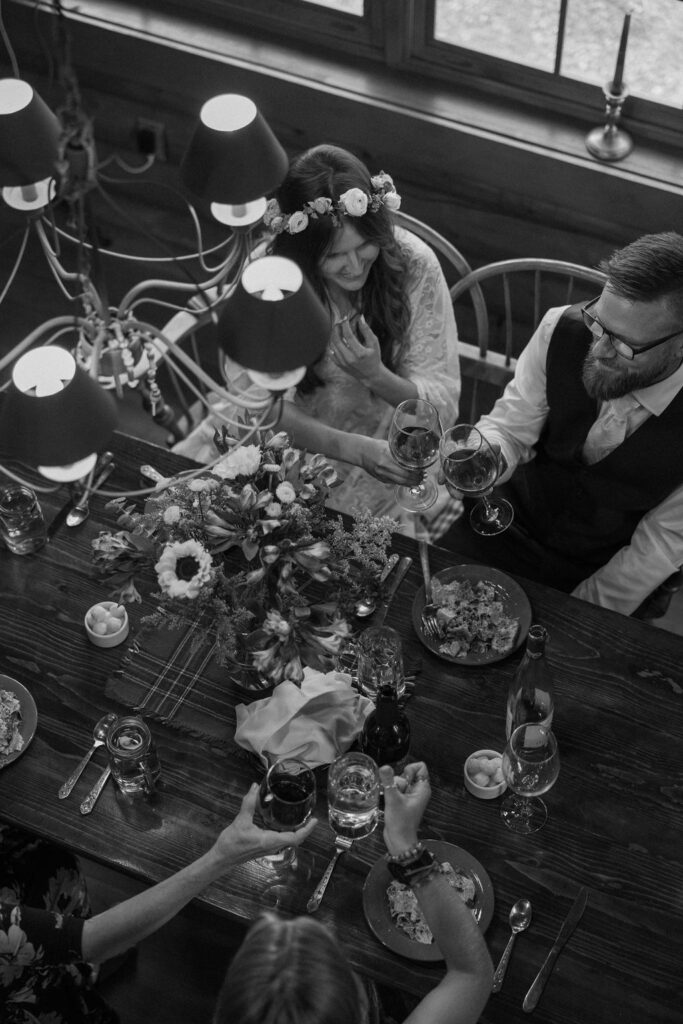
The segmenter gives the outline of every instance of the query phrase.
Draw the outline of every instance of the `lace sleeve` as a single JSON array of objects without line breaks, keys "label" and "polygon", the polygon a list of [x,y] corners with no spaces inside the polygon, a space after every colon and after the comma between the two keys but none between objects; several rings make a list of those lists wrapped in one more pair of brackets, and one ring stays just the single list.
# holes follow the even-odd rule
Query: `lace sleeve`
[{"label": "lace sleeve", "polygon": [[399,237],[409,252],[409,276],[408,293],[411,315],[406,341],[398,357],[397,369],[401,376],[414,382],[420,396],[432,402],[439,411],[444,429],[453,424],[457,417],[461,384],[457,345],[457,328],[447,283],[436,255],[426,244],[409,232],[400,231]]}]

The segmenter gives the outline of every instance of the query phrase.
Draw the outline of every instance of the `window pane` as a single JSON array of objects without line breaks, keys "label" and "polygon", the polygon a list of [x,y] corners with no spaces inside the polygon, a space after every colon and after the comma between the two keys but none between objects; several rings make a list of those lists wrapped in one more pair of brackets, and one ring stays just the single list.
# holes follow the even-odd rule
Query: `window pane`
[{"label": "window pane", "polygon": [[560,0],[436,0],[434,36],[437,40],[480,52],[539,69],[552,72],[554,67],[560,7]]},{"label": "window pane", "polygon": [[364,0],[304,0],[306,2],[333,9],[357,16],[363,16],[364,12]]},{"label": "window pane", "polygon": [[683,3],[679,0],[639,0],[638,4],[616,3],[612,0],[570,0],[566,28],[566,36],[561,70],[563,75],[602,86],[613,78],[625,7],[633,7],[624,70],[624,79],[631,94],[676,107],[683,105],[683,74],[681,70],[681,56],[683,52]]}]

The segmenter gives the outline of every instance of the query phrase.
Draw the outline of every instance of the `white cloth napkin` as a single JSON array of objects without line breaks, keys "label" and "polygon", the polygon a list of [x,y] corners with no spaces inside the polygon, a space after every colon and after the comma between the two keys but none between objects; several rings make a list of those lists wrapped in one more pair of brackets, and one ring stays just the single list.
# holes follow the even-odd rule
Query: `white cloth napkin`
[{"label": "white cloth napkin", "polygon": [[236,726],[235,739],[238,744],[256,754],[267,767],[277,759],[288,756],[303,760],[310,768],[329,763],[349,748],[362,729],[365,719],[373,708],[372,701],[358,693],[351,685],[349,674],[334,671],[325,674],[306,668],[301,688],[288,681],[279,684],[271,696],[247,705],[241,704],[236,707]]}]

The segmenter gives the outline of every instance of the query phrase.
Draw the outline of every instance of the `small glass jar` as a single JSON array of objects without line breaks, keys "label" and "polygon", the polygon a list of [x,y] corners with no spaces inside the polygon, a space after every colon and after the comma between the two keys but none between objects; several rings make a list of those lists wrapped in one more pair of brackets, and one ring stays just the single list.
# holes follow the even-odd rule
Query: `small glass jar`
[{"label": "small glass jar", "polygon": [[35,492],[28,487],[16,483],[0,487],[0,534],[10,552],[21,555],[36,553],[45,545],[47,537],[45,521]]},{"label": "small glass jar", "polygon": [[125,716],[117,720],[108,732],[106,742],[112,776],[123,794],[149,796],[156,791],[156,783],[160,775],[160,765],[153,739],[147,725],[140,716]]}]

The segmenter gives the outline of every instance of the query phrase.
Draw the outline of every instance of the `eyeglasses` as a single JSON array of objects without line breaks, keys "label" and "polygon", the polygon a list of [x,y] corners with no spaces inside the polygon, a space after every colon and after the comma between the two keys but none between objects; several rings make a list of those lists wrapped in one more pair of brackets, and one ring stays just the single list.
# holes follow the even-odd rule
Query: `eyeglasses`
[{"label": "eyeglasses", "polygon": [[594,306],[601,296],[588,301],[582,308],[581,312],[585,325],[591,332],[595,341],[599,341],[606,338],[618,354],[629,360],[633,360],[637,356],[670,340],[683,332],[683,327],[664,337],[655,340],[636,348],[616,337],[610,332],[606,330],[602,323],[588,311],[589,307]]}]

